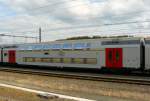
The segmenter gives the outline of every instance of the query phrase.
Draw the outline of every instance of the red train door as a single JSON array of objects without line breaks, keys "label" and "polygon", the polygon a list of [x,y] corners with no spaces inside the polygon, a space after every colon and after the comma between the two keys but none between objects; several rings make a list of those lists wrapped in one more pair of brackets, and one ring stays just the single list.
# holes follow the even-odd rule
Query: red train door
[{"label": "red train door", "polygon": [[16,63],[16,52],[14,50],[10,50],[9,52],[8,50],[9,58],[8,56],[9,60],[9,63]]},{"label": "red train door", "polygon": [[119,69],[117,68],[122,68],[123,65],[122,60],[123,60],[122,53],[122,48],[106,48],[106,53],[105,51],[106,55],[105,53],[106,57],[106,61],[105,59],[106,63],[106,67],[109,68],[114,68]]},{"label": "red train door", "polygon": [[114,58],[113,53],[114,53],[112,48],[106,48],[105,52],[106,51],[105,53],[106,57],[105,63],[106,61],[106,67],[111,68],[113,67],[113,56]]},{"label": "red train door", "polygon": [[123,66],[123,62],[122,64],[123,58],[122,54],[123,56],[122,52],[122,48],[114,48],[114,67],[117,68],[122,68]]}]

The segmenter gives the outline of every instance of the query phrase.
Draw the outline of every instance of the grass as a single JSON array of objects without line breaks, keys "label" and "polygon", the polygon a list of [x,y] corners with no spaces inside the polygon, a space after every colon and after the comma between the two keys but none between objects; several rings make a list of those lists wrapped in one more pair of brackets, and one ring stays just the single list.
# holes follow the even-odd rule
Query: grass
[{"label": "grass", "polygon": [[[94,81],[84,80],[80,80],[64,78],[51,77],[34,75],[23,74],[13,73],[4,72],[0,72],[0,81],[4,83],[14,84],[20,86],[26,87],[28,88],[41,89],[46,91],[63,93],[69,95],[74,95],[82,97],[85,97],[85,95],[89,95],[87,96],[94,95],[98,95],[114,97],[121,98],[137,100],[142,101],[149,101],[150,97],[149,95],[150,93],[150,86],[139,85],[129,84],[123,84],[107,82]],[[16,93],[16,96],[23,96],[18,94],[20,93]],[[31,95],[34,96],[34,94],[29,94],[29,98]],[[8,90],[7,92],[13,92],[9,90]],[[0,95],[2,94],[0,91]],[[27,101],[29,100],[24,100]],[[37,99],[36,101],[38,101]]]},{"label": "grass", "polygon": [[63,99],[55,96],[45,97],[35,93],[27,92],[23,91],[10,88],[2,87],[0,87],[0,101],[70,101],[72,100]]}]

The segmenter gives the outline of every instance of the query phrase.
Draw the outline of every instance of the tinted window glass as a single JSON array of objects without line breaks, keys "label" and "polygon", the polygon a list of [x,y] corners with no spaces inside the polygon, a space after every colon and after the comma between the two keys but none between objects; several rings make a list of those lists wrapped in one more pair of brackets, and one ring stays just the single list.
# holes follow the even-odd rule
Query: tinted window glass
[{"label": "tinted window glass", "polygon": [[150,44],[150,40],[145,40],[146,45],[147,44]]},{"label": "tinted window glass", "polygon": [[52,49],[52,45],[45,45],[44,44],[43,49]]},{"label": "tinted window glass", "polygon": [[121,45],[134,44],[140,44],[140,40],[128,40],[124,41],[104,41],[103,40],[102,45]]},{"label": "tinted window glass", "polygon": [[74,44],[73,48],[76,49],[82,49],[86,48],[84,43],[77,43],[75,44]]},{"label": "tinted window glass", "polygon": [[116,60],[119,61],[120,57],[119,51],[116,51]]},{"label": "tinted window glass", "polygon": [[91,46],[90,42],[89,44],[88,42],[86,45],[86,48],[90,48]]},{"label": "tinted window glass", "polygon": [[34,50],[40,50],[44,47],[41,45],[35,45],[31,48]]},{"label": "tinted window glass", "polygon": [[63,47],[63,49],[72,49],[72,44],[64,44]]},{"label": "tinted window glass", "polygon": [[61,45],[59,44],[54,44],[52,47],[52,49],[61,49]]},{"label": "tinted window glass", "polygon": [[108,55],[109,59],[109,61],[112,61],[112,54],[113,54],[111,50],[110,50]]}]

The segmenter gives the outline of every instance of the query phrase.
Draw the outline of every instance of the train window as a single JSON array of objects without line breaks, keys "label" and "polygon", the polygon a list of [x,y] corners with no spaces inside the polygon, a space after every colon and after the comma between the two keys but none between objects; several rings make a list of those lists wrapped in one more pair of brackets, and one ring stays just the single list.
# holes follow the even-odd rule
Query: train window
[{"label": "train window", "polygon": [[63,44],[63,49],[72,49],[72,44],[70,44],[66,43],[68,44]]},{"label": "train window", "polygon": [[125,41],[119,40],[113,40],[115,41],[111,40],[113,41],[104,41],[103,40],[102,45],[127,45],[131,44],[129,45],[136,44],[140,44],[140,40],[123,40]]},{"label": "train window", "polygon": [[50,58],[50,63],[53,63],[53,58]]},{"label": "train window", "polygon": [[71,61],[71,58],[63,58],[63,63],[71,63],[72,59]]},{"label": "train window", "polygon": [[61,45],[59,44],[54,44],[52,47],[52,49],[61,49]]},{"label": "train window", "polygon": [[88,58],[87,60],[86,58],[86,63],[89,64],[97,64],[97,59],[95,58]]},{"label": "train window", "polygon": [[90,49],[91,45],[91,43],[87,43],[86,45],[86,49]]},{"label": "train window", "polygon": [[39,50],[43,49],[43,45],[34,45],[33,48],[35,50]]},{"label": "train window", "polygon": [[43,45],[43,50],[48,50],[49,48],[49,46],[47,45]]},{"label": "train window", "polygon": [[74,58],[74,63],[79,64],[84,64],[84,59],[80,58]]},{"label": "train window", "polygon": [[119,61],[120,57],[120,55],[118,51],[116,51],[116,61]]},{"label": "train window", "polygon": [[15,54],[13,53],[10,55],[15,56]]},{"label": "train window", "polygon": [[150,40],[145,40],[146,45],[147,44],[150,44]]},{"label": "train window", "polygon": [[40,58],[35,58],[35,62],[41,62],[43,60]]},{"label": "train window", "polygon": [[60,63],[63,63],[64,59],[63,61],[63,58],[60,58]]},{"label": "train window", "polygon": [[49,58],[42,58],[42,62],[46,62],[47,63],[51,62],[51,59]]},{"label": "train window", "polygon": [[112,62],[112,55],[113,55],[112,51],[109,51],[108,57],[110,62],[111,60]]},{"label": "train window", "polygon": [[7,53],[4,53],[4,56],[7,56]]},{"label": "train window", "polygon": [[74,58],[71,58],[71,63],[74,63]]},{"label": "train window", "polygon": [[33,50],[33,47],[32,46],[28,46],[26,50]]},{"label": "train window", "polygon": [[53,48],[53,45],[48,45],[48,48],[51,49]]},{"label": "train window", "polygon": [[86,48],[84,43],[77,43],[75,44],[74,44],[73,48],[76,49],[82,49]]},{"label": "train window", "polygon": [[44,55],[49,55],[49,53],[47,52],[45,52]]},{"label": "train window", "polygon": [[23,58],[23,62],[26,62],[26,58]]},{"label": "train window", "polygon": [[88,59],[84,58],[84,64],[87,64],[87,60]]},{"label": "train window", "polygon": [[26,57],[25,60],[27,62],[34,62],[34,58]]},{"label": "train window", "polygon": [[61,61],[61,59],[59,58],[53,58],[53,63],[60,63]]}]

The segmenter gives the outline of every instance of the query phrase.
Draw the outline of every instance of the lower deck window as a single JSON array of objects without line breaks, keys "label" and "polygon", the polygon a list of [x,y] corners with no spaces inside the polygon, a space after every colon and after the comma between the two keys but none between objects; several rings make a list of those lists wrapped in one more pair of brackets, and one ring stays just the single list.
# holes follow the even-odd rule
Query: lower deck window
[{"label": "lower deck window", "polygon": [[35,62],[41,62],[42,59],[40,58],[35,58]]},{"label": "lower deck window", "polygon": [[90,59],[89,57],[87,60],[86,58],[86,63],[89,64],[97,64],[97,59],[96,58],[92,58]]},{"label": "lower deck window", "polygon": [[34,58],[33,58],[27,57],[29,58],[23,58],[23,62],[34,62]]},{"label": "lower deck window", "polygon": [[61,58],[53,58],[53,63],[61,63]]},{"label": "lower deck window", "polygon": [[24,57],[23,60],[23,62],[35,62],[50,63],[65,63],[68,64],[66,63],[71,64],[97,64],[97,59],[95,58],[43,58],[29,57]]},{"label": "lower deck window", "polygon": [[70,58],[63,58],[63,63],[71,63],[72,61],[72,59]]},{"label": "lower deck window", "polygon": [[78,58],[74,58],[74,63],[77,64],[84,64],[84,59]]},{"label": "lower deck window", "polygon": [[52,59],[50,58],[42,58],[42,62],[44,62],[48,63],[52,62]]}]

